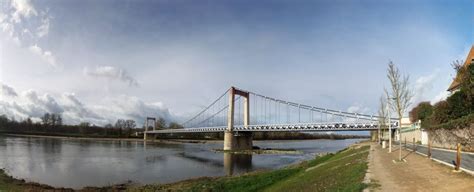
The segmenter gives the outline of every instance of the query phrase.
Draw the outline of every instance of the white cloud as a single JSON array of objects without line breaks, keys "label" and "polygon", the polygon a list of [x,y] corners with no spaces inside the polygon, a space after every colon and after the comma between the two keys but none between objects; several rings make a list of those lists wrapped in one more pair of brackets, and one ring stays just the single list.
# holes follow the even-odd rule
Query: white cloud
[{"label": "white cloud", "polygon": [[50,20],[49,17],[46,17],[41,20],[41,24],[37,29],[37,35],[40,39],[41,38],[45,36],[48,35],[49,31],[50,24]]},{"label": "white cloud", "polygon": [[369,114],[370,110],[370,108],[362,106],[361,104],[357,103],[353,104],[355,105],[350,106],[347,110],[347,112],[351,113],[368,114]]},{"label": "white cloud", "polygon": [[414,87],[414,95],[412,99],[412,105],[416,105],[420,102],[424,101],[429,100],[428,96],[429,92],[433,89],[434,83],[434,82],[438,76],[440,71],[441,70],[437,69],[435,71],[430,74],[426,76],[422,76],[416,79]]},{"label": "white cloud", "polygon": [[14,10],[15,10],[12,15],[12,20],[16,22],[17,23],[21,22],[22,17],[24,18],[28,18],[33,15],[36,16],[38,15],[36,10],[29,0],[12,0],[12,4],[11,5]]},{"label": "white cloud", "polygon": [[[11,0],[11,9],[6,9],[4,13],[0,13],[0,29],[6,34],[7,40],[13,41],[16,46],[21,47],[21,45],[26,45],[31,44],[31,46],[25,46],[34,54],[40,57],[42,61],[43,61],[55,69],[59,66],[56,58],[51,50],[44,50],[44,46],[37,44],[42,38],[48,35],[50,26],[50,17],[47,11],[46,12],[42,11],[40,17],[33,4],[28,0]],[[36,31],[36,36],[31,33]],[[21,22],[26,21],[28,22]]]},{"label": "white cloud", "polygon": [[2,22],[4,23],[1,23],[0,27],[1,27],[3,32],[7,34],[9,37],[13,37],[14,35],[14,29],[13,25],[7,22]]},{"label": "white cloud", "polygon": [[433,105],[438,102],[446,99],[450,94],[450,92],[446,91],[442,91],[431,100],[431,104]]},{"label": "white cloud", "polygon": [[40,57],[43,61],[47,62],[50,66],[54,67],[58,67],[56,60],[56,59],[51,52],[52,51],[43,51],[42,48],[35,44],[35,45],[30,46],[29,49],[31,52]]},{"label": "white cloud", "polygon": [[17,94],[13,88],[1,83],[0,84],[0,96],[4,96],[15,97],[17,96]]},{"label": "white cloud", "polygon": [[138,82],[123,69],[118,68],[111,66],[98,66],[91,70],[88,67],[84,68],[84,74],[89,76],[103,78],[111,79],[116,80],[120,80],[124,82],[128,83],[129,86],[139,86]]},{"label": "white cloud", "polygon": [[[149,103],[143,101],[139,98],[125,95],[104,98],[100,105],[87,105],[80,101],[74,93],[64,93],[57,96],[46,93],[40,94],[34,90],[28,90],[13,98],[0,97],[0,114],[5,114],[9,117],[18,120],[26,119],[28,117],[38,120],[46,113],[61,113],[66,124],[78,124],[81,122],[88,122],[99,125],[104,125],[108,123],[113,123],[119,118],[128,119],[132,119],[136,121],[139,126],[143,122],[145,117],[149,116],[156,117],[162,117],[169,121],[175,119],[170,113],[168,109],[160,102],[153,102]],[[2,84],[2,94],[17,95],[12,87]]]}]

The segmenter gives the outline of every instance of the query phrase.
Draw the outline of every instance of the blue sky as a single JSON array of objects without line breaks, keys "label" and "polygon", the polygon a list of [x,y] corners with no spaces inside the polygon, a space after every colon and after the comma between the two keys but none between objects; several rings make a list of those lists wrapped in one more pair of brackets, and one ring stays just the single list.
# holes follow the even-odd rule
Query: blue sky
[{"label": "blue sky", "polygon": [[117,118],[133,118],[140,122],[142,117],[155,114],[179,121],[200,110],[232,85],[269,96],[316,106],[363,113],[375,113],[383,88],[389,86],[385,74],[387,63],[391,60],[405,73],[410,75],[412,88],[415,92],[414,103],[426,100],[434,102],[446,96],[446,90],[453,76],[450,64],[453,60],[464,59],[474,41],[474,1],[239,1],[8,1],[2,0],[1,4],[0,21],[1,58],[0,63],[0,79],[3,89],[0,99],[0,112],[20,119],[29,116],[36,117],[45,112],[62,112],[67,123],[86,121],[102,124],[113,121]]}]

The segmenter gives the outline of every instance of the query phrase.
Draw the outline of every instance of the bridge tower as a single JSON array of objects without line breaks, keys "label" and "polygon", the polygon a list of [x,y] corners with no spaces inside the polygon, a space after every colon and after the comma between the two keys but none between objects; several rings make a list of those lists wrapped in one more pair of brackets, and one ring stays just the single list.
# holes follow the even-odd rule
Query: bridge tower
[{"label": "bridge tower", "polygon": [[[152,128],[154,132],[156,129],[156,118],[151,117],[147,117],[146,119],[145,126],[145,130],[143,134],[144,134],[144,138],[145,142],[148,138],[147,139],[148,134],[147,133],[149,128]],[[153,138],[154,140],[154,137]]]},{"label": "bridge tower", "polygon": [[231,87],[229,93],[229,100],[228,117],[227,128],[224,134],[224,150],[247,150],[252,149],[253,145],[252,138],[252,132],[247,132],[243,131],[239,132],[234,131],[234,115],[235,107],[234,103],[235,99],[235,95],[239,95],[244,98],[244,126],[249,126],[250,118],[250,113],[249,102],[250,96],[249,92],[247,92],[234,88],[236,87]]}]

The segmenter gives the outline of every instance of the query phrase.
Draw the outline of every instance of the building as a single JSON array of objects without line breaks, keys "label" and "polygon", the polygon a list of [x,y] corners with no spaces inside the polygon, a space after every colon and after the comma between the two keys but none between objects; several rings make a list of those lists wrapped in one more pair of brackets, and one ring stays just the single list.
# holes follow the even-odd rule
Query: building
[{"label": "building", "polygon": [[[463,67],[467,67],[469,65],[474,64],[474,46],[472,46],[464,62]],[[448,91],[453,92],[458,91],[460,87],[460,81],[458,76],[456,76],[453,80],[448,89]]]},{"label": "building", "polygon": [[420,121],[418,121],[413,123],[408,119],[410,118],[404,117],[406,118],[402,118],[402,124],[400,128],[402,128],[396,131],[395,139],[396,141],[400,141],[399,135],[398,133],[401,129],[401,141],[404,142],[408,142],[412,144],[413,140],[418,143],[425,144],[427,144],[427,134],[420,126]]}]

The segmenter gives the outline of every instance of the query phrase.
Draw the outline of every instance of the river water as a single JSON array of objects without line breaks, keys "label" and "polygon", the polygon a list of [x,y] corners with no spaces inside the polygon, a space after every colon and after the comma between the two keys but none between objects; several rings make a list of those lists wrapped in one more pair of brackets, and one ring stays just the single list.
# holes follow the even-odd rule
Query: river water
[{"label": "river water", "polygon": [[248,155],[233,155],[216,152],[212,150],[223,148],[223,143],[218,141],[198,144],[192,143],[173,144],[153,143],[145,143],[141,141],[106,141],[48,138],[24,137],[4,136],[0,135],[0,168],[5,169],[8,174],[18,178],[58,187],[81,188],[87,186],[102,186],[130,181],[143,184],[158,183],[167,183],[195,177],[233,175],[256,170],[267,169],[277,169],[293,163],[313,158],[317,152],[334,152],[342,149],[360,140],[357,139],[343,140],[314,140],[292,141],[254,141],[254,145],[263,148],[295,149],[303,152],[299,154],[270,154]]}]

